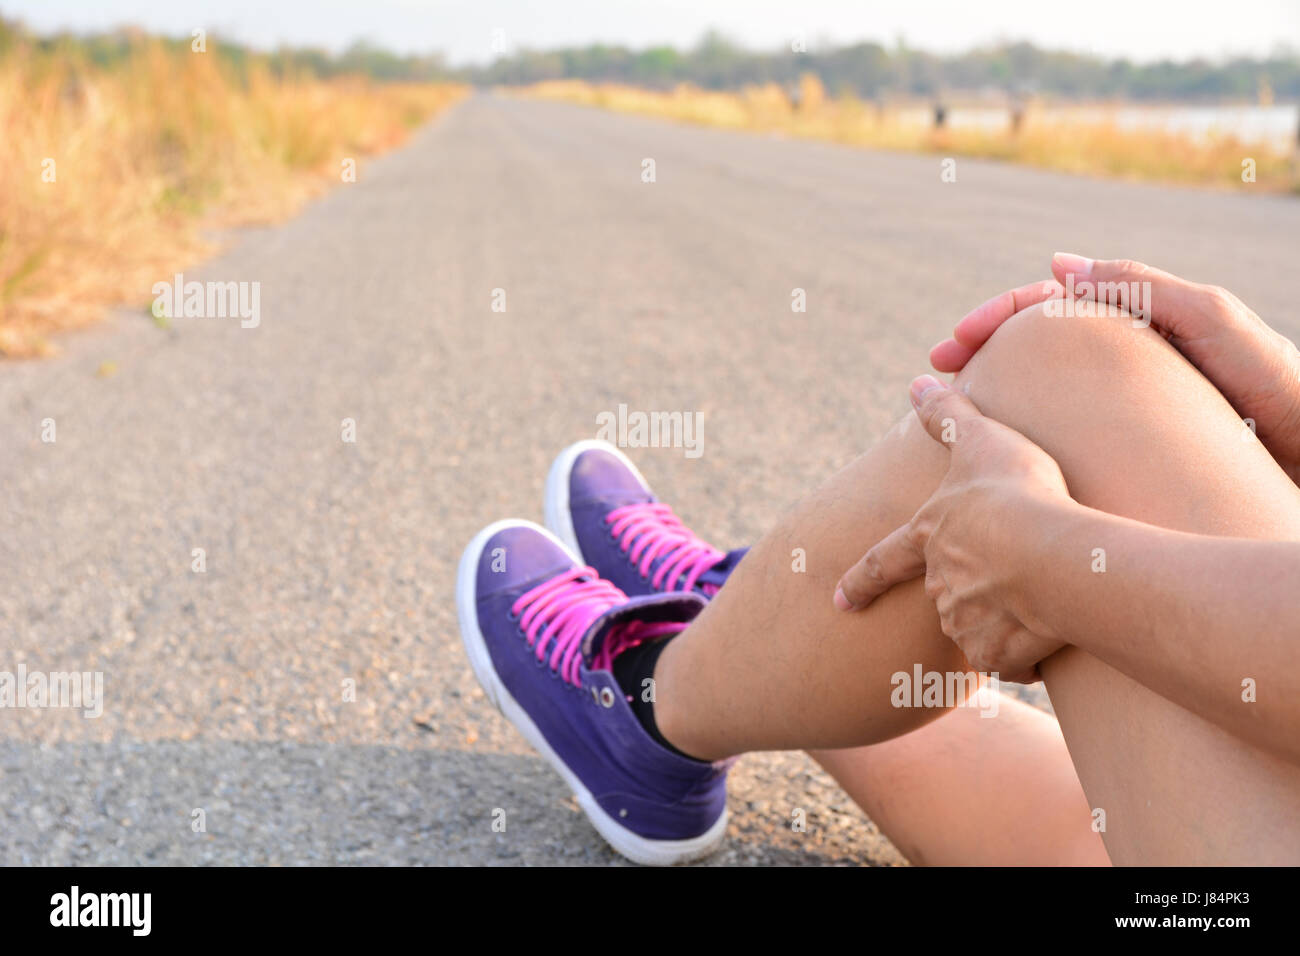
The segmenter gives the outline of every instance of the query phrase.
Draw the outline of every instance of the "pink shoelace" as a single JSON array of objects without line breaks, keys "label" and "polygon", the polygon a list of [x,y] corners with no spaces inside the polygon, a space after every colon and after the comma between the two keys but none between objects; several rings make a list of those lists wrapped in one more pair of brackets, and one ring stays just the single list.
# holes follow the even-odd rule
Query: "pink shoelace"
[{"label": "pink shoelace", "polygon": [[[639,561],[639,572],[645,577],[656,559],[664,558],[650,583],[657,590],[692,590],[701,575],[725,558],[725,554],[710,546],[687,529],[667,504],[648,502],[615,508],[607,514],[605,520],[611,527],[611,535],[617,539],[621,534],[620,547],[634,563]],[[718,588],[705,586],[713,594]]]},{"label": "pink shoelace", "polygon": [[[549,650],[549,667],[570,684],[580,688],[581,647],[583,638],[595,620],[612,607],[625,603],[628,599],[624,593],[611,583],[599,577],[592,567],[580,567],[563,573],[526,592],[510,606],[539,662],[545,661]],[[645,641],[680,632],[687,626],[683,623],[663,622],[655,623],[633,620],[613,626],[590,665],[592,670],[608,670],[618,654]]]}]

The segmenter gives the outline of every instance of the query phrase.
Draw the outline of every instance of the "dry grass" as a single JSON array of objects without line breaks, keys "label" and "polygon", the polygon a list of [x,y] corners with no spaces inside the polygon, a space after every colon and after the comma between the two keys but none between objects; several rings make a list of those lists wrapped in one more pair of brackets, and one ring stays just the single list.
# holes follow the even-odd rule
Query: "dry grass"
[{"label": "dry grass", "polygon": [[[523,88],[522,94],[706,125],[769,132],[861,146],[993,158],[1081,174],[1102,175],[1152,181],[1276,191],[1300,191],[1300,173],[1295,159],[1263,145],[1244,143],[1228,135],[1201,139],[1156,130],[1123,130],[1113,115],[1088,116],[1086,121],[1068,109],[1052,110],[1031,103],[1016,133],[1010,130],[1010,114],[1002,129],[948,128],[935,131],[924,111],[883,108],[848,97],[828,99],[817,79],[809,74],[801,82],[798,108],[779,86],[748,87],[737,92],[705,91],[685,84],[667,93],[611,84],[594,85],[581,81],[554,81]],[[1256,183],[1242,183],[1243,157],[1256,160]]]},{"label": "dry grass", "polygon": [[22,44],[0,56],[0,266],[0,355],[23,356],[50,352],[49,333],[95,321],[109,304],[147,304],[152,284],[213,251],[207,230],[283,218],[319,191],[341,181],[342,161],[381,152],[400,143],[412,128],[464,95],[465,88],[442,85],[380,85],[361,79],[278,78],[254,61],[240,74],[211,52],[195,53],[142,38],[120,66],[94,67],[74,47],[47,53]]}]

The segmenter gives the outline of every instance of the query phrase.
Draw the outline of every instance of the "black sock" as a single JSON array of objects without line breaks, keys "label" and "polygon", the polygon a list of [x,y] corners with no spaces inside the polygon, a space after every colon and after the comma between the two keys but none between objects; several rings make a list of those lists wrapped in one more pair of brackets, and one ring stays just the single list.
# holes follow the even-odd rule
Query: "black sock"
[{"label": "black sock", "polygon": [[672,637],[642,643],[619,654],[613,661],[612,670],[617,682],[627,697],[634,714],[642,726],[657,743],[674,753],[689,759],[696,759],[678,749],[662,735],[657,726],[654,713],[654,703],[652,694],[654,669],[660,655]]}]

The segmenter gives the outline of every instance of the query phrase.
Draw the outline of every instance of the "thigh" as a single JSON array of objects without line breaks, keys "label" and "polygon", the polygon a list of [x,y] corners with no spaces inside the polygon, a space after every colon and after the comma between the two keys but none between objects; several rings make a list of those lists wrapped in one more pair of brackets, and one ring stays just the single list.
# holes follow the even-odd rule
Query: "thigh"
[{"label": "thigh", "polygon": [[[914,729],[944,712],[940,707],[898,706],[893,697],[896,674],[962,672],[968,665],[944,635],[919,580],[896,587],[859,615],[835,611],[830,600],[836,580],[870,545],[909,519],[942,477],[948,453],[909,414],[884,440],[808,497],[755,546],[711,605],[659,658],[657,719],[667,738],[696,756],[722,756],[748,750],[851,747],[883,741]],[[1074,497],[1091,507],[1166,527],[1208,534],[1300,540],[1300,493],[1214,388],[1157,334],[1114,317],[1052,319],[1035,306],[1005,323],[957,379],[985,413],[1028,435],[1058,460]],[[1115,862],[1300,861],[1300,778],[1297,769],[1255,750],[1078,650],[1067,650],[1044,662],[1043,671],[1090,806],[1103,812],[1108,851]],[[1222,680],[1239,683],[1243,675],[1223,674]],[[1108,573],[1141,573],[1141,569],[1111,569]]]},{"label": "thigh", "polygon": [[[1156,335],[1112,319],[1049,319],[1032,309],[1004,327],[1006,339],[978,356],[959,379],[984,411],[1029,435],[1059,461],[1073,495],[1087,505],[1154,524],[1191,532],[1300,541],[1300,493],[1214,388]],[[1043,663],[1042,672],[1078,773],[1115,863],[1300,863],[1300,768],[1250,746],[1076,648],[1067,648]],[[1221,679],[1236,685],[1252,674],[1224,674]],[[1107,573],[1141,574],[1141,569],[1109,569]]]}]

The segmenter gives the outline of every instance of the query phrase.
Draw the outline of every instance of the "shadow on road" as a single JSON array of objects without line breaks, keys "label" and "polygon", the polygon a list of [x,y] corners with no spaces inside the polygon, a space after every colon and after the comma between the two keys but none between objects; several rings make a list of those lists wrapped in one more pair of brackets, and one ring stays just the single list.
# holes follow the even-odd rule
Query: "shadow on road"
[{"label": "shadow on road", "polygon": [[[374,865],[540,864],[613,865],[625,862],[604,845],[553,771],[538,757],[370,746],[315,746],[275,742],[177,741],[35,746],[10,741],[0,746],[5,811],[0,860],[4,865],[250,865],[349,864]],[[734,800],[731,839],[714,863],[859,864],[866,861],[829,848],[813,814],[808,833],[792,834],[743,802]],[[494,832],[493,820],[504,818],[504,832]]]}]

